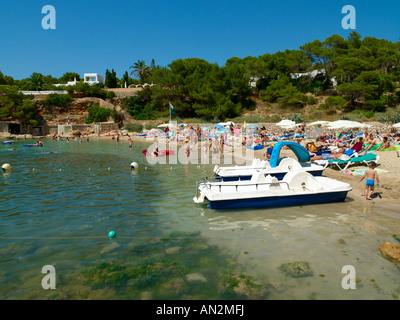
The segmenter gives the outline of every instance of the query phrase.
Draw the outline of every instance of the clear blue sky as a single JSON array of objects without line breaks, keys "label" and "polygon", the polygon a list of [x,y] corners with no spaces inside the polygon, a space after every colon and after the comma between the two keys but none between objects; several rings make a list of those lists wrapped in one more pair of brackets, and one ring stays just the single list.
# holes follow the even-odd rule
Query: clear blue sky
[{"label": "clear blue sky", "polygon": [[[106,69],[114,69],[120,78],[137,60],[145,60],[148,65],[154,57],[157,65],[166,66],[174,60],[194,57],[203,59],[221,66],[231,57],[257,56],[287,49],[298,49],[302,45],[316,39],[323,40],[336,33],[346,38],[350,30],[343,30],[341,23],[344,16],[341,12],[344,5],[353,5],[356,9],[356,29],[363,37],[370,36],[397,42],[400,36],[400,0],[385,1],[359,0],[348,1],[336,0],[325,1],[317,0],[289,0],[285,1],[257,0],[126,0],[113,1],[109,0],[0,0],[0,71],[17,79],[28,78],[34,71],[59,78],[66,72],[76,72],[80,74],[95,72],[104,76]],[[46,16],[41,12],[44,5],[53,5],[56,10],[56,30],[46,30],[42,28],[42,19]]]}]

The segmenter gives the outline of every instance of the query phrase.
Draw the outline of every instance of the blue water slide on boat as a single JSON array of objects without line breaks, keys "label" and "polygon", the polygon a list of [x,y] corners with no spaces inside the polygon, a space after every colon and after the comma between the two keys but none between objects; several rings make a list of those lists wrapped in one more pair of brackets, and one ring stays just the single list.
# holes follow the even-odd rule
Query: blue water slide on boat
[{"label": "blue water slide on boat", "polygon": [[281,141],[274,145],[271,155],[270,162],[270,166],[273,168],[279,165],[279,162],[284,158],[279,158],[280,153],[282,148],[285,147],[289,147],[297,157],[299,162],[309,162],[310,160],[310,155],[307,149],[305,148],[301,145],[297,143],[289,141]]},{"label": "blue water slide on boat", "polygon": [[292,171],[287,173],[281,181],[270,175],[264,176],[260,170],[256,170],[253,175],[250,181],[211,182],[205,181],[196,183],[196,194],[193,198],[194,202],[199,204],[208,202],[209,209],[232,209],[256,207],[263,208],[281,207],[318,204],[323,203],[340,202],[346,199],[348,192],[352,190],[351,185],[337,180],[324,177],[316,177],[305,171]]},{"label": "blue water slide on boat", "polygon": [[[214,168],[214,179],[222,181],[227,181],[250,180],[253,174],[256,169],[260,170],[265,176],[270,175],[275,177],[279,180],[283,179],[284,175],[290,171],[301,170],[308,172],[314,176],[321,176],[325,168],[324,166],[319,165],[309,162],[310,160],[309,152],[302,146],[296,143],[288,141],[282,141],[275,145],[272,150],[270,161],[262,160],[255,158],[250,166],[242,166],[220,167],[217,164]],[[281,158],[279,157],[281,150],[284,146],[288,146],[296,156],[298,160],[286,157]]]}]

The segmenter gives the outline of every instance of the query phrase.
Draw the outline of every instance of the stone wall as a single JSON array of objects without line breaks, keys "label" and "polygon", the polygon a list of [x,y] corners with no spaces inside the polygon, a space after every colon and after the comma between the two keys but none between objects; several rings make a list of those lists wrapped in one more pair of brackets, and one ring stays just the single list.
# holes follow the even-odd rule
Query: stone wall
[{"label": "stone wall", "polygon": [[0,132],[3,132],[8,133],[9,131],[9,127],[8,123],[0,123]]},{"label": "stone wall", "polygon": [[100,134],[101,133],[105,133],[115,131],[119,129],[119,125],[117,123],[111,122],[102,122],[104,123],[99,123]]}]

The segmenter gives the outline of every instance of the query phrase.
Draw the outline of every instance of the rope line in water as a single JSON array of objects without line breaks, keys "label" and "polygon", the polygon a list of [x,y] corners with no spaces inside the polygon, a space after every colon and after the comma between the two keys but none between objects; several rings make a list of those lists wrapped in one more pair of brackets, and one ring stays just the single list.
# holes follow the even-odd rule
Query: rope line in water
[{"label": "rope line in water", "polygon": [[[102,236],[82,237],[73,237],[75,236],[67,237],[6,237],[0,236],[0,239],[39,239],[37,240],[44,239],[104,239],[109,237]],[[172,240],[183,239],[202,239],[199,237],[179,237],[175,238],[165,237],[157,237],[153,236],[141,237],[125,237],[119,236],[116,238],[121,239],[158,239],[168,239]]]}]

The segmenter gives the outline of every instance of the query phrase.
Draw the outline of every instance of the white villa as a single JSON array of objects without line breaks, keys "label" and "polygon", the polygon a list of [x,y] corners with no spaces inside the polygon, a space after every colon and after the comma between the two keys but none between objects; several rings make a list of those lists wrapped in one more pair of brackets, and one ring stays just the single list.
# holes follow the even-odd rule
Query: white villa
[{"label": "white villa", "polygon": [[95,84],[100,83],[104,84],[105,82],[105,78],[102,76],[96,73],[87,73],[85,74],[84,75],[84,81],[85,83],[89,83],[91,85]]},{"label": "white villa", "polygon": [[[83,81],[88,84],[91,85],[99,83],[105,84],[105,78],[102,76],[96,73],[85,73],[84,76]],[[56,84],[53,86],[59,86],[68,85],[66,86],[76,85],[77,82],[75,78],[74,81],[70,81],[66,84]]]}]

